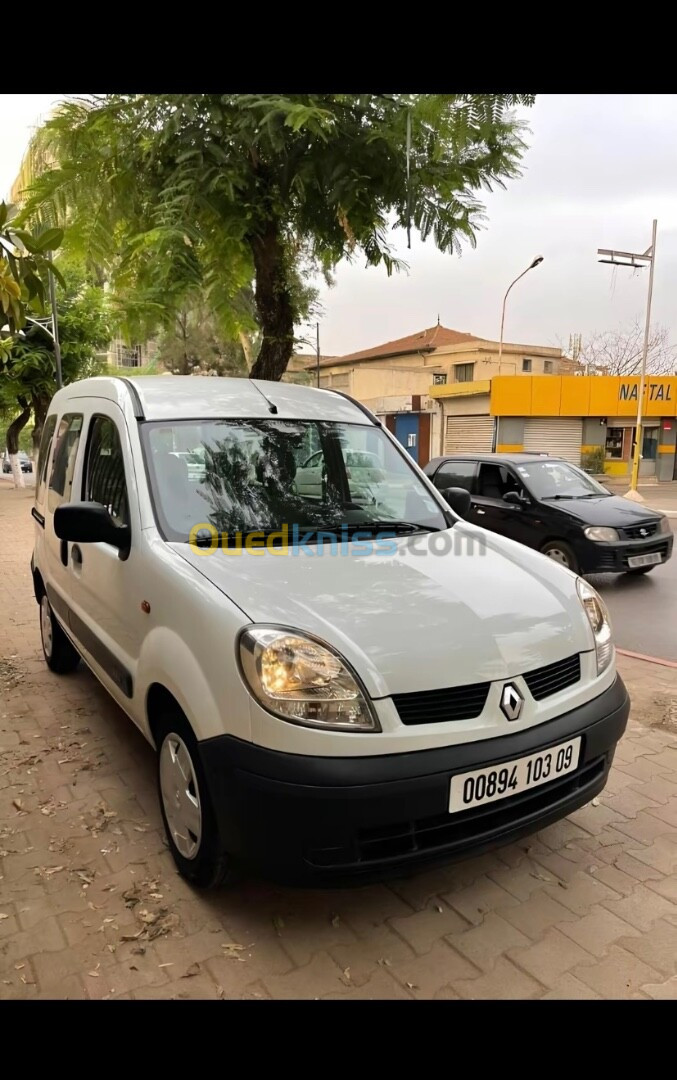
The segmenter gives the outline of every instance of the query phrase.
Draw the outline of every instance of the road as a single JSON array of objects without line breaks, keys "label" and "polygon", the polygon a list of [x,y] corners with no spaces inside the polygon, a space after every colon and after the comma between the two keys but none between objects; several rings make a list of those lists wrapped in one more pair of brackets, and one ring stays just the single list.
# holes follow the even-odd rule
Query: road
[{"label": "road", "polygon": [[[617,646],[636,652],[669,660],[677,661],[677,563],[677,548],[676,554],[669,562],[645,575],[591,575],[589,580],[605,599],[611,615]],[[677,528],[677,519],[671,519],[673,533]]]}]

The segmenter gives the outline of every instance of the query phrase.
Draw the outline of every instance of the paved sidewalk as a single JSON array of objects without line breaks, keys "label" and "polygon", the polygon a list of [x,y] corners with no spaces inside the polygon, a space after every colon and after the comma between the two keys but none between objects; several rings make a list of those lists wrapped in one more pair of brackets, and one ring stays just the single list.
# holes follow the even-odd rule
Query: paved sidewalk
[{"label": "paved sidewalk", "polygon": [[293,891],[255,880],[210,894],[196,894],[178,876],[164,844],[155,793],[153,752],[85,669],[62,679],[48,672],[40,656],[37,608],[32,597],[29,564],[32,543],[31,494],[0,486],[0,496],[0,989],[0,998],[677,998],[677,670],[621,657],[620,667],[635,699],[634,721],[619,748],[609,784],[599,800],[535,836],[480,858],[385,885],[333,891]]}]

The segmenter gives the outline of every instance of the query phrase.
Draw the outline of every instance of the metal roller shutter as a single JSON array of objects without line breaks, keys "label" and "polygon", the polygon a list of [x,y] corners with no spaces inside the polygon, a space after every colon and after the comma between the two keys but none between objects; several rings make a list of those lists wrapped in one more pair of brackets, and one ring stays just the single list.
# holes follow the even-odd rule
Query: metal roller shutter
[{"label": "metal roller shutter", "polygon": [[556,418],[528,419],[524,421],[524,450],[543,452],[555,457],[560,457],[580,467],[582,436],[582,419],[560,417]]},{"label": "metal roller shutter", "polygon": [[493,418],[485,415],[476,415],[472,416],[447,416],[446,424],[444,450],[445,454],[457,452],[473,452],[486,453],[492,451],[494,424]]}]

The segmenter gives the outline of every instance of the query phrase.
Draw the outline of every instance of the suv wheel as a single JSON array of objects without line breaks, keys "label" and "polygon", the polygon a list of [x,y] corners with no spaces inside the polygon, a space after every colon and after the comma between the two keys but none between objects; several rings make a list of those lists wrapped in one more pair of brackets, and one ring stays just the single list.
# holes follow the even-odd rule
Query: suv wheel
[{"label": "suv wheel", "polygon": [[54,617],[47,595],[43,593],[40,600],[40,626],[42,647],[45,660],[50,670],[59,674],[65,674],[74,671],[79,662],[80,656]]},{"label": "suv wheel", "polygon": [[541,548],[541,552],[545,555],[576,573],[578,572],[578,566],[575,554],[569,545],[562,541],[552,541],[547,543]]},{"label": "suv wheel", "polygon": [[223,849],[204,774],[200,760],[197,741],[190,726],[181,712],[164,720],[157,739],[158,788],[160,805],[168,843],[178,870],[190,883],[203,888],[214,887],[236,877],[230,858]]}]

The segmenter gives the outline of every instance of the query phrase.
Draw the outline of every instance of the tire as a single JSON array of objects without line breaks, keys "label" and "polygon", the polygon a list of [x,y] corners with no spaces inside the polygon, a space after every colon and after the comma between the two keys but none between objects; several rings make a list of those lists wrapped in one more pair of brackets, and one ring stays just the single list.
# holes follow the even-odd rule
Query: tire
[{"label": "tire", "polygon": [[54,617],[47,595],[43,592],[40,599],[40,622],[41,640],[44,658],[50,670],[58,674],[65,674],[73,672],[79,664],[80,656]]},{"label": "tire", "polygon": [[627,570],[626,573],[630,575],[642,575],[648,573],[656,568],[656,564],[648,566],[640,567]]},{"label": "tire", "polygon": [[546,543],[540,550],[545,555],[576,573],[578,573],[578,562],[572,549],[566,542],[557,540]]},{"label": "tire", "polygon": [[238,875],[230,857],[223,848],[211,802],[195,736],[184,714],[178,708],[176,713],[165,717],[156,736],[158,798],[169,847],[180,874],[193,885],[200,888],[212,888],[236,879]]}]

